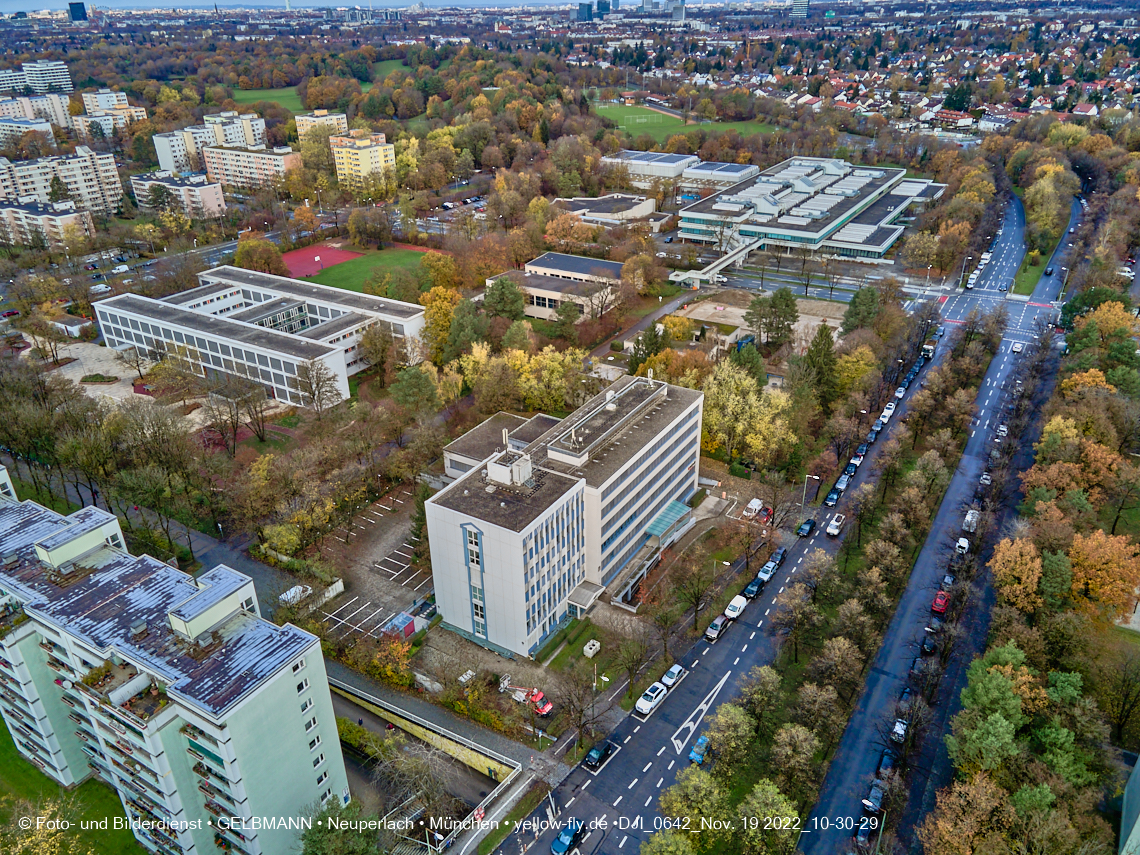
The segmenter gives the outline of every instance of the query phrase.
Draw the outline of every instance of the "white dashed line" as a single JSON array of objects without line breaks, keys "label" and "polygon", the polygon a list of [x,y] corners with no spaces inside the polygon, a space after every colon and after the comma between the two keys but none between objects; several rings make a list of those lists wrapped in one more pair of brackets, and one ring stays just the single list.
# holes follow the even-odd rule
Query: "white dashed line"
[{"label": "white dashed line", "polygon": [[664,779],[660,778],[656,785],[657,789],[661,787]]},{"label": "white dashed line", "polygon": [[648,771],[648,769],[652,767],[652,762],[646,764],[646,765],[643,769],[643,774]]},{"label": "white dashed line", "polygon": [[671,759],[669,766],[667,767],[667,771],[671,771],[676,761],[672,760]]},{"label": "white dashed line", "polygon": [[756,633],[754,630],[750,635],[750,640],[754,639],[756,634]]},{"label": "white dashed line", "polygon": [[624,835],[620,843],[619,844],[619,849],[623,847],[628,838],[628,835]]},{"label": "white dashed line", "polygon": [[740,657],[736,657],[733,664],[734,664],[734,666],[738,664],[740,660]]},{"label": "white dashed line", "polygon": [[566,807],[568,808],[573,804],[577,797],[573,797],[568,800]]},{"label": "white dashed line", "polygon": [[659,750],[656,756],[660,756],[665,750],[665,746],[662,746]]},{"label": "white dashed line", "polygon": [[637,733],[639,731],[640,727],[640,725],[638,725],[634,728],[633,733]]},{"label": "white dashed line", "polygon": [[627,736],[623,742],[623,744],[625,744],[629,742],[631,738],[631,735],[627,735]]},{"label": "white dashed line", "polygon": [[613,804],[614,808],[615,806],[616,808],[621,801],[623,797],[619,796],[615,802]]}]

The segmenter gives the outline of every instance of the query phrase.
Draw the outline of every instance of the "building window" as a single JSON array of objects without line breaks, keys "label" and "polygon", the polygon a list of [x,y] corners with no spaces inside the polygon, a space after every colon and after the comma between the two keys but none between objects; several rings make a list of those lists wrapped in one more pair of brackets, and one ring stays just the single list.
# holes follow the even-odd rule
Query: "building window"
[{"label": "building window", "polygon": [[326,771],[321,773],[317,780],[317,784],[318,786],[324,783],[329,777],[329,773]]},{"label": "building window", "polygon": [[310,740],[309,746],[309,750],[312,751],[321,744],[321,736],[318,734],[314,739]]},{"label": "building window", "polygon": [[309,686],[309,681],[305,677],[301,682],[297,684],[297,693],[299,694],[306,690]]},{"label": "building window", "polygon": [[471,586],[472,601],[479,603],[483,602],[483,592],[481,588],[475,585]]},{"label": "building window", "polygon": [[292,673],[295,674],[305,667],[306,663],[305,658],[302,658],[292,666]]},{"label": "building window", "polygon": [[242,609],[243,609],[249,612],[254,612],[254,597],[250,596],[242,604]]},{"label": "building window", "polygon": [[319,767],[325,760],[325,755],[321,752],[313,761],[313,768]]},{"label": "building window", "polygon": [[485,625],[482,621],[476,620],[474,623],[474,630],[475,634],[486,637],[486,630]]},{"label": "building window", "polygon": [[318,725],[318,720],[315,716],[308,721],[307,721],[305,725],[305,729],[306,733]]},{"label": "building window", "polygon": [[301,713],[303,713],[310,709],[313,705],[313,701],[312,698],[307,698],[302,704],[300,709]]},{"label": "building window", "polygon": [[473,603],[473,609],[475,620],[481,621],[485,621],[485,608],[483,604],[479,603]]}]

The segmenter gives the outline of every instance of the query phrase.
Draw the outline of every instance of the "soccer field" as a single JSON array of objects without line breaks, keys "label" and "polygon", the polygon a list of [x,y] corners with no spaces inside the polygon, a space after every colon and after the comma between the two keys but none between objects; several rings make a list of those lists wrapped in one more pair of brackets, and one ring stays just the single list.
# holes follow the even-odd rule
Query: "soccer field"
[{"label": "soccer field", "polygon": [[307,281],[358,292],[362,291],[364,282],[368,280],[376,269],[387,271],[399,268],[419,268],[423,253],[412,250],[396,249],[386,249],[381,251],[369,253],[326,269],[315,276],[307,277]]},{"label": "soccer field", "polygon": [[593,108],[599,115],[614,121],[624,130],[634,137],[646,133],[658,142],[663,142],[673,135],[700,129],[710,134],[734,130],[743,135],[772,133],[776,128],[766,123],[757,121],[747,121],[723,123],[705,123],[684,125],[680,117],[661,113],[644,107],[602,103],[594,103]]}]

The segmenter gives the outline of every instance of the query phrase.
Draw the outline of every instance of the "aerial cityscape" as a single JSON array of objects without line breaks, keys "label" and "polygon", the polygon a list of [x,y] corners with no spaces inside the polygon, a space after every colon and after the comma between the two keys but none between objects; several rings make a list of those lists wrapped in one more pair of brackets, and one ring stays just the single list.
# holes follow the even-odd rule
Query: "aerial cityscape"
[{"label": "aerial cityscape", "polygon": [[817,0],[709,4],[664,0],[399,5],[54,3],[34,8],[0,3],[0,793],[0,852],[16,855],[525,855],[1140,855],[1140,9],[1126,5]]}]

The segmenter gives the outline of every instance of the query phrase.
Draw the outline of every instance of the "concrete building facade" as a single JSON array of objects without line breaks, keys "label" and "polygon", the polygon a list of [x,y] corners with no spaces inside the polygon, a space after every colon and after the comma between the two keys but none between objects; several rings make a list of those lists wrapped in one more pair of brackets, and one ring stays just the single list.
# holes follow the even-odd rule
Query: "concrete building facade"
[{"label": "concrete building facade", "polygon": [[459,474],[455,481],[427,500],[426,510],[437,604],[446,627],[471,640],[502,653],[530,655],[567,619],[584,614],[605,591],[622,603],[636,600],[639,584],[662,551],[692,523],[685,500],[697,490],[702,393],[643,378],[623,377],[562,421],[541,414],[519,425],[503,424],[500,441],[483,424],[444,449],[449,473]]},{"label": "concrete building facade", "polygon": [[299,139],[303,139],[306,133],[317,127],[331,127],[335,132],[343,134],[348,132],[348,123],[346,113],[333,113],[323,109],[319,109],[312,112],[299,114],[295,116],[297,134]]},{"label": "concrete building facade", "polygon": [[222,146],[207,146],[201,150],[204,165],[210,181],[226,186],[252,189],[267,186],[282,178],[288,170],[302,167],[301,155],[288,146],[278,147],[271,149]]},{"label": "concrete building facade", "polygon": [[52,178],[59,177],[71,198],[81,210],[110,214],[119,208],[123,191],[112,154],[95,152],[85,146],[78,146],[72,155],[48,157],[13,163],[0,156],[0,200],[12,202],[38,201],[45,203],[50,202]]},{"label": "concrete building facade", "polygon": [[6,147],[17,142],[25,133],[32,132],[41,134],[54,143],[54,135],[51,124],[43,119],[13,118],[0,118],[0,146]]},{"label": "concrete building facade", "polygon": [[34,62],[23,62],[20,69],[0,69],[0,91],[22,93],[28,90],[34,93],[61,92],[73,92],[73,85],[67,65],[61,61],[38,60]]},{"label": "concrete building facade", "polygon": [[677,182],[688,167],[700,163],[700,158],[695,155],[677,154],[623,150],[612,155],[601,158],[602,165],[612,168],[623,169],[627,172],[632,186],[647,190],[656,182],[670,181]]},{"label": "concrete building facade", "polygon": [[394,146],[386,143],[385,134],[370,133],[364,130],[355,130],[343,135],[332,136],[329,140],[339,181],[350,185],[357,185],[372,175],[395,169]]},{"label": "concrete building facade", "polygon": [[175,351],[201,375],[217,379],[220,385],[232,377],[248,378],[262,385],[270,397],[300,406],[309,406],[299,376],[305,363],[321,362],[330,370],[342,399],[348,397],[348,377],[368,367],[357,348],[361,335],[371,326],[384,325],[409,355],[418,353],[424,322],[424,307],[226,265],[199,273],[199,287],[156,300],[128,293],[97,302],[96,318],[109,348],[142,350],[153,360]]},{"label": "concrete building facade", "polygon": [[81,138],[87,140],[99,137],[106,139],[113,137],[115,130],[125,127],[133,122],[146,120],[148,115],[144,107],[122,106],[97,110],[72,117],[72,123],[77,135]]},{"label": "concrete building facade", "polygon": [[225,215],[226,207],[221,184],[209,181],[208,177],[199,175],[176,176],[166,170],[131,176],[132,191],[140,210],[149,210],[154,187],[163,187],[169,194],[169,198],[176,209],[193,219],[214,219]]},{"label": "concrete building facade", "polygon": [[205,168],[202,148],[216,145],[253,148],[262,147],[266,144],[265,121],[255,114],[240,114],[235,111],[225,111],[219,114],[203,117],[203,124],[155,135],[154,142],[160,170],[176,172],[196,172]]},{"label": "concrete building facade", "polygon": [[68,229],[74,228],[81,234],[92,238],[95,234],[94,224],[90,212],[77,210],[75,204],[69,200],[54,203],[30,202],[26,203],[10,202],[0,202],[0,231],[7,243],[16,246],[30,246],[40,235],[52,249],[64,247]]},{"label": "concrete building facade", "polygon": [[347,804],[349,791],[319,639],[291,625],[277,626],[262,618],[251,578],[222,565],[193,577],[145,555],[127,554],[117,517],[97,507],[85,507],[66,517],[29,501],[17,501],[7,470],[0,471],[0,711],[21,755],[65,788],[97,776],[117,793],[137,839],[147,850],[165,855],[223,849],[257,855],[285,852],[297,848],[298,830],[260,827],[249,820],[270,816],[305,816],[313,805],[333,798]]},{"label": "concrete building facade", "polygon": [[615,301],[621,279],[622,263],[600,259],[556,253],[546,253],[525,264],[522,271],[509,271],[487,280],[488,286],[501,277],[507,277],[522,289],[525,299],[525,315],[541,319],[553,319],[562,302],[574,302],[578,307],[581,317],[598,317],[608,311]]},{"label": "concrete building facade", "polygon": [[7,97],[0,98],[0,117],[11,118],[42,119],[60,128],[72,128],[72,122],[69,110],[69,97],[56,93],[47,93],[42,95]]},{"label": "concrete building facade", "polygon": [[93,93],[82,93],[81,97],[85,113],[89,113],[129,106],[128,99],[126,93],[103,88]]}]

